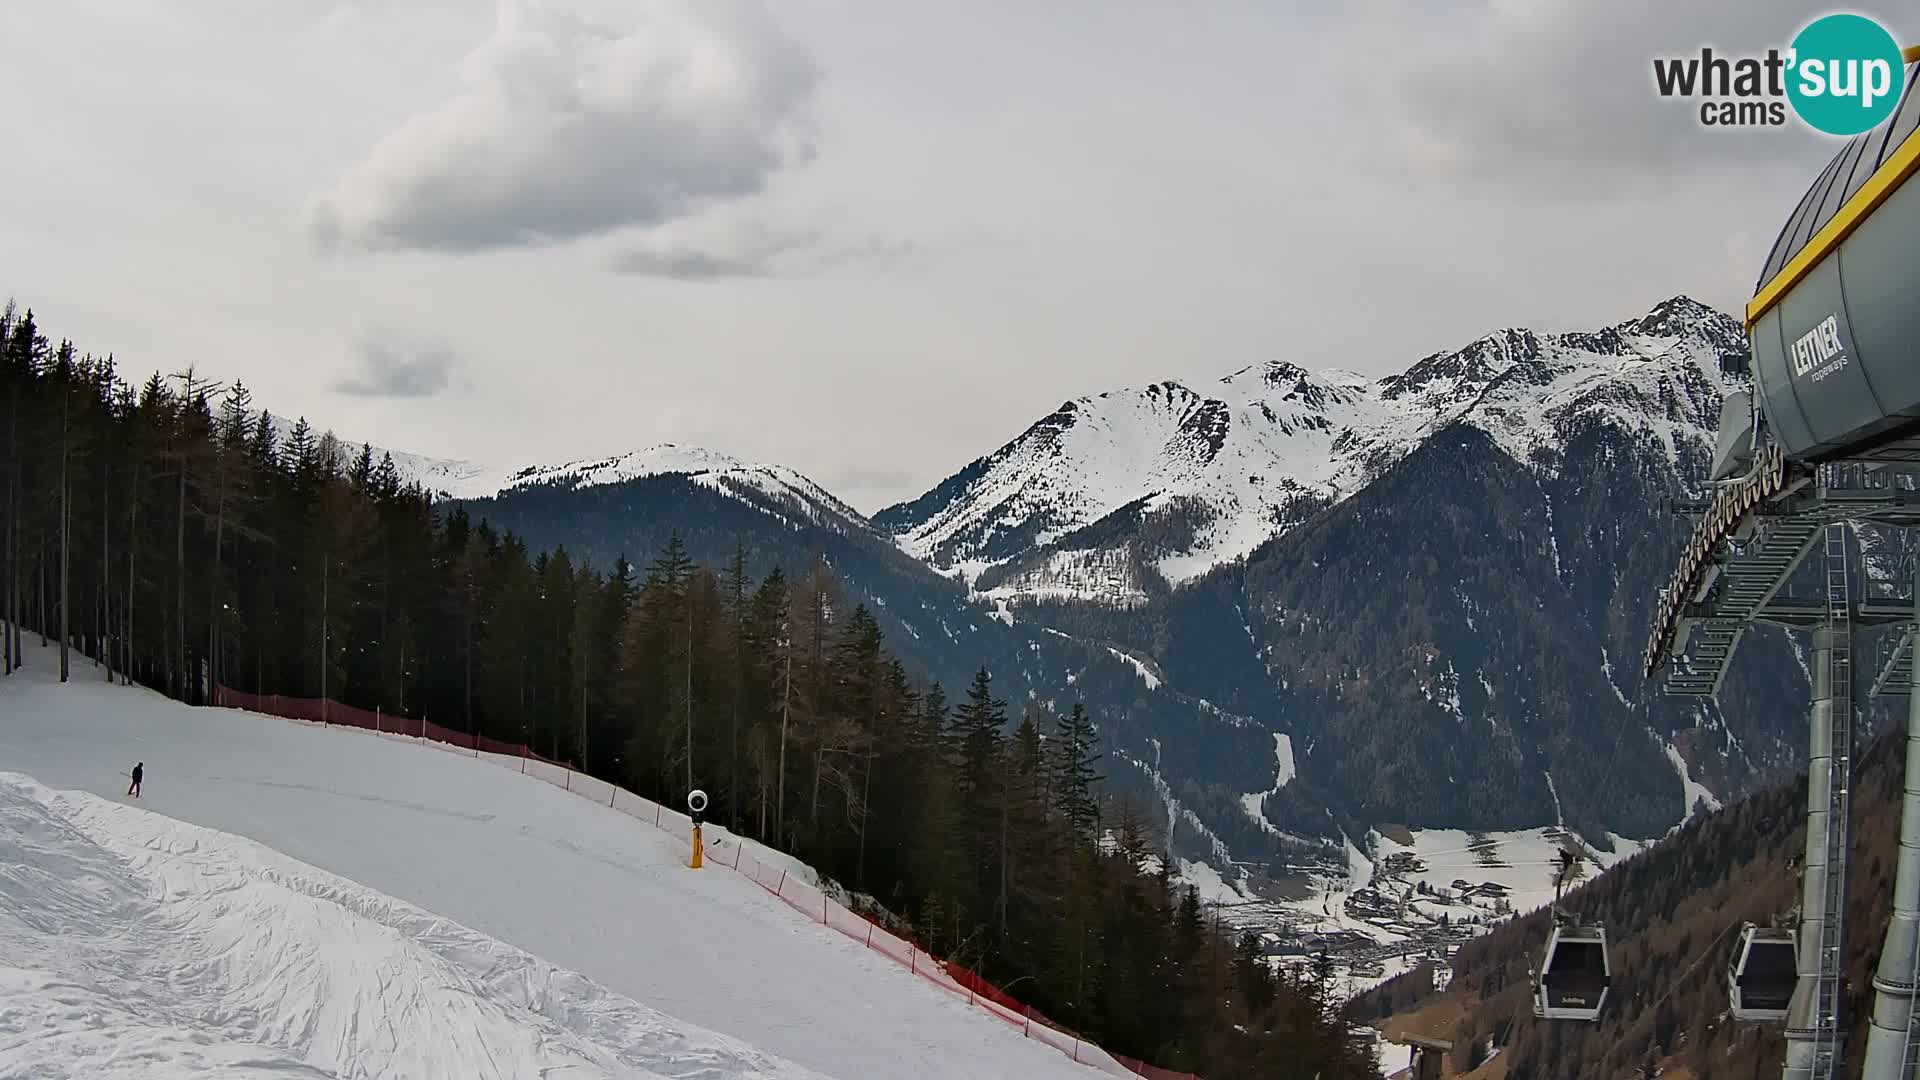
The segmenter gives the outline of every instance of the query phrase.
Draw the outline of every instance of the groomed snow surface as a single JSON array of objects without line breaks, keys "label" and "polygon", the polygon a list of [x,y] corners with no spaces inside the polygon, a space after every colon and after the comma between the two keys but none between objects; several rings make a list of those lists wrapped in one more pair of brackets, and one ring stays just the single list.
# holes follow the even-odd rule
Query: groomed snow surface
[{"label": "groomed snow surface", "polygon": [[820,1076],[722,1036],[687,1025],[481,934],[245,840],[83,792],[55,792],[18,773],[0,773],[0,995],[13,1004],[0,1013],[0,1073],[57,1069],[71,1076],[147,1076],[163,1065],[181,1074],[292,1077],[376,1075],[638,1077],[690,1074],[786,1079]]},{"label": "groomed snow surface", "polygon": [[[535,779],[441,749],[226,710],[186,708],[144,690],[108,687],[84,659],[72,685],[52,684],[48,651],[0,691],[0,1075],[119,1077],[607,1077],[1072,1078],[1099,1074],[799,912],[727,868],[687,869],[685,844],[635,819]],[[126,769],[146,763],[143,798],[125,799]]]}]

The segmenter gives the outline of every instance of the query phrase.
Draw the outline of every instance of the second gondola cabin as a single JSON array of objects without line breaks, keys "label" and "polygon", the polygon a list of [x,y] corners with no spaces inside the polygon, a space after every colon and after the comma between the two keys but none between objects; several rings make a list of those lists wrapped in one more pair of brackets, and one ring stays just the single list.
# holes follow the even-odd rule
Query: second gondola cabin
[{"label": "second gondola cabin", "polygon": [[1535,977],[1533,1010],[1536,1017],[1552,1020],[1597,1021],[1610,988],[1610,966],[1605,928],[1600,926],[1558,923],[1551,930],[1538,973]]},{"label": "second gondola cabin", "polygon": [[1743,930],[1728,969],[1729,1006],[1735,1020],[1750,1023],[1773,1023],[1783,1021],[1787,1016],[1797,977],[1797,947],[1795,934],[1791,929],[1759,927],[1748,923]]}]

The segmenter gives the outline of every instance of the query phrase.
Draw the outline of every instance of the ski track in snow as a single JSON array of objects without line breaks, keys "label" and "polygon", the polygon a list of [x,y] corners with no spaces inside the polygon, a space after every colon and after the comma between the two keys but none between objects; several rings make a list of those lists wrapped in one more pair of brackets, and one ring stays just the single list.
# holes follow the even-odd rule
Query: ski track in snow
[{"label": "ski track in snow", "polygon": [[[614,809],[495,764],[427,745],[220,709],[192,709],[141,689],[105,686],[83,661],[70,685],[53,684],[46,651],[33,650],[26,670],[0,683],[0,764],[51,789],[119,798],[134,760],[146,762],[139,809],[65,795],[30,828],[19,796],[7,803],[19,824],[0,825],[0,978],[0,1026],[66,1025],[74,1054],[148,1045],[155,1056],[121,1070],[79,1068],[88,1077],[530,1076],[527,1053],[583,1066],[548,1076],[670,1076],[715,1080],[760,1061],[746,1076],[913,1077],[917,1080],[1083,1080],[1089,1069],[792,908],[743,876],[722,868],[688,870],[686,843]],[[429,998],[474,1039],[472,1025],[496,1022],[497,1073],[463,1057],[445,1067],[334,1072],[294,1054],[351,1037],[367,1055],[421,1053],[443,1035],[409,1020],[394,1040],[378,1026],[382,1011]],[[159,967],[35,919],[65,916],[72,922],[184,919],[192,895],[205,923],[175,937],[229,942],[198,965],[168,943],[128,937],[128,948],[166,962]],[[179,995],[184,1013],[156,1014],[158,991],[141,998],[137,975]],[[709,860],[728,858],[735,844],[713,828]],[[61,949],[94,950],[96,967],[76,967]],[[132,1041],[86,1034],[94,1016]],[[246,838],[225,849],[193,824]],[[25,995],[36,1015],[9,1013]],[[684,1038],[688,1054],[674,1057],[671,1038]],[[238,1010],[258,1007],[261,1019],[247,1023]]]}]

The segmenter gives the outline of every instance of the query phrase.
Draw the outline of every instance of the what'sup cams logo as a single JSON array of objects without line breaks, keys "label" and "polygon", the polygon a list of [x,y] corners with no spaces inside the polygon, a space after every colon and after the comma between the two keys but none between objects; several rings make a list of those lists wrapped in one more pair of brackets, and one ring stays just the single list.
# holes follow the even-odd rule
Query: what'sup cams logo
[{"label": "what'sup cams logo", "polygon": [[1895,112],[1905,89],[1906,73],[1900,45],[1887,29],[1866,16],[1844,13],[1823,16],[1802,28],[1786,50],[1770,49],[1762,56],[1724,56],[1707,46],[1696,56],[1653,59],[1654,84],[1661,98],[1699,99],[1699,122],[1708,127],[1782,126],[1787,123],[1789,107],[1808,126],[1827,135],[1846,137],[1876,128]]}]

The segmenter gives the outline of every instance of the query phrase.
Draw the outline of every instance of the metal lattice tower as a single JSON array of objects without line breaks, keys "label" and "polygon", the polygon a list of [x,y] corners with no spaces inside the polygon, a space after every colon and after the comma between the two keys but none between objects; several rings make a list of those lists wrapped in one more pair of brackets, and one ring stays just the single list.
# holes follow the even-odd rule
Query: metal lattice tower
[{"label": "metal lattice tower", "polygon": [[[1920,233],[1920,75],[1909,69],[1895,120],[1852,136],[1815,179],[1780,231],[1744,311],[1749,354],[1722,359],[1722,373],[1751,377],[1751,385],[1724,396],[1709,478],[1713,492],[1656,605],[1644,670],[1673,694],[1715,696],[1748,626],[1764,623],[1812,633],[1807,822],[1795,990],[1788,1010],[1783,1080],[1824,1080],[1844,1074],[1847,863],[1857,628],[1904,623],[1903,643],[1873,681],[1873,694],[1908,689],[1907,759],[1892,911],[1874,980],[1875,1002],[1862,1064],[1864,1080],[1914,1080],[1916,991],[1920,989],[1920,688],[1913,685],[1915,638],[1920,636],[1920,588],[1896,603],[1870,595],[1867,581],[1849,584],[1848,524],[1920,528],[1920,380],[1914,376],[1914,343],[1920,340],[1919,269],[1912,256]],[[1780,595],[1798,564],[1825,540],[1825,596],[1806,601]],[[1918,46],[1902,51],[1906,65],[1920,65]]]},{"label": "metal lattice tower", "polygon": [[1862,1075],[1865,1080],[1913,1080],[1920,1069],[1920,978],[1920,693],[1916,693],[1913,645],[1920,632],[1920,553],[1909,549],[1901,576],[1908,582],[1908,602],[1914,606],[1898,637],[1884,651],[1872,693],[1906,696],[1906,747],[1899,845],[1890,916],[1873,983],[1875,994]]},{"label": "metal lattice tower", "polygon": [[1817,940],[1817,976],[1813,1018],[1816,1032],[1813,1077],[1828,1080],[1844,1071],[1845,919],[1850,814],[1851,740],[1854,705],[1852,652],[1853,638],[1853,605],[1850,592],[1846,542],[1848,526],[1837,521],[1826,527],[1825,632],[1827,639],[1826,675],[1829,689],[1827,727],[1830,753],[1827,762],[1824,895]]}]

